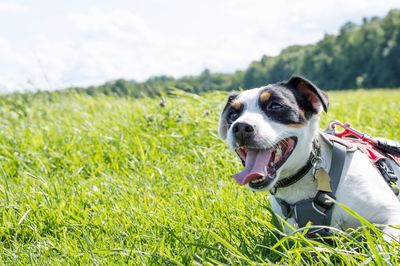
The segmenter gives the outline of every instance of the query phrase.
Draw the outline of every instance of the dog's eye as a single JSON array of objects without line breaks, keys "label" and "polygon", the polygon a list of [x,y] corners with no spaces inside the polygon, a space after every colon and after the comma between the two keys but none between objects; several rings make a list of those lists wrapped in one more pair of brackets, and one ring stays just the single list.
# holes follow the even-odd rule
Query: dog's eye
[{"label": "dog's eye", "polygon": [[228,122],[232,122],[236,120],[239,116],[239,114],[237,112],[233,111],[229,113],[227,117]]},{"label": "dog's eye", "polygon": [[283,105],[276,102],[272,102],[268,107],[268,109],[275,110],[277,110],[283,108]]}]

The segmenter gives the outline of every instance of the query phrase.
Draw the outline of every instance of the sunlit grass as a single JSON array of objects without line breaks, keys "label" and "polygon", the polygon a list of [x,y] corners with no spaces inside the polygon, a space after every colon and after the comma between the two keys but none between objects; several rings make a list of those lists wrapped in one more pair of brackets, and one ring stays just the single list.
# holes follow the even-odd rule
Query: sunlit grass
[{"label": "sunlit grass", "polygon": [[[177,91],[166,99],[167,105],[163,109],[159,105],[159,99],[130,99],[72,94],[43,94],[36,96],[11,95],[0,97],[0,258],[2,264],[146,264],[270,264],[283,264],[358,265],[362,263],[384,264],[390,259],[392,264],[399,264],[399,243],[386,244],[381,236],[373,233],[375,228],[369,224],[359,230],[339,234],[333,238],[333,244],[325,244],[307,239],[302,232],[292,235],[280,233],[276,222],[269,209],[268,194],[252,192],[236,185],[228,175],[240,169],[240,163],[217,136],[218,116],[224,105],[225,93],[214,93],[198,96]],[[375,135],[400,140],[400,90],[375,90],[330,93],[331,103],[329,113],[321,118],[321,128],[334,118],[350,122],[354,126]]]}]

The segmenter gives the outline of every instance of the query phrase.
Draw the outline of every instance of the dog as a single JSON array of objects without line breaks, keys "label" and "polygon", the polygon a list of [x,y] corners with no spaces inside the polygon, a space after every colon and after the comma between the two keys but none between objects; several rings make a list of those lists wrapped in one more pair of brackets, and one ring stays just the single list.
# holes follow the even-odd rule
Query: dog
[{"label": "dog", "polygon": [[[318,192],[315,176],[315,169],[321,169],[328,173],[332,164],[332,146],[322,139],[319,127],[319,117],[321,113],[328,111],[329,101],[329,96],[310,81],[300,76],[295,75],[288,80],[230,95],[220,117],[219,126],[219,135],[242,160],[245,166],[243,170],[233,176],[239,185],[245,185],[253,191],[271,191],[271,202],[272,210],[284,219],[294,228],[298,227],[296,219],[292,217],[288,219],[283,213],[281,201],[291,204],[305,200],[315,198]],[[365,154],[358,150],[352,153],[351,157],[341,178],[334,196],[339,204],[334,204],[331,213],[330,226],[340,229],[355,228],[360,227],[360,221],[343,208],[341,204],[348,207],[367,220],[381,226],[386,240],[399,239],[399,230],[391,226],[400,224],[400,201],[391,190],[378,171],[369,160]],[[276,188],[277,183],[296,174],[299,170],[304,168],[314,150],[316,140],[319,144],[319,160],[295,182],[284,187]],[[292,230],[287,225],[285,230]]]}]

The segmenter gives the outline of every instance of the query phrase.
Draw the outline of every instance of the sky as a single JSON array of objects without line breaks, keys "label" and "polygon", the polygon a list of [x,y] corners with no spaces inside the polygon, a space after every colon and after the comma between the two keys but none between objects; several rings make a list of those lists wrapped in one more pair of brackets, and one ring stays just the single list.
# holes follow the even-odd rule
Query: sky
[{"label": "sky", "polygon": [[203,0],[199,1],[185,0],[115,0],[111,1],[99,0],[74,0],[66,1],[44,0],[0,0],[0,92],[35,90],[52,90],[72,86],[83,86],[96,85],[120,78],[141,81],[156,75],[167,75],[175,77],[198,74],[206,68],[214,72],[233,72],[247,67],[251,61],[258,60],[264,55],[276,55],[288,45],[313,43],[323,38],[325,33],[336,34],[342,25],[349,21],[361,23],[363,17],[384,16],[391,9],[400,7],[400,0],[274,0]]}]

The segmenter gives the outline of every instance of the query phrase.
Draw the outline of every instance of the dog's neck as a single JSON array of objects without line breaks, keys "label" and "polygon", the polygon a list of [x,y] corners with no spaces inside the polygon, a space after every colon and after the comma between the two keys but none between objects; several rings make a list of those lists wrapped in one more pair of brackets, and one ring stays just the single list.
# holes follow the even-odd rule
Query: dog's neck
[{"label": "dog's neck", "polygon": [[[279,180],[282,180],[296,174],[307,162],[311,153],[313,152],[313,140],[319,138],[319,134],[318,119],[316,118],[310,121],[308,127],[303,130],[302,141],[299,141],[295,152],[291,155],[293,156],[286,167],[282,169],[279,176]],[[300,180],[286,187],[270,190],[275,192],[274,196],[278,198],[283,199],[290,204],[294,203],[300,200],[307,199],[315,196],[317,192],[317,184],[314,179],[313,173],[313,169],[310,169]]]},{"label": "dog's neck", "polygon": [[295,183],[289,186],[276,189],[274,196],[281,199],[284,199],[287,203],[292,204],[301,200],[311,198],[315,196],[317,192],[317,185],[314,179],[313,170],[310,170],[305,176]]}]

